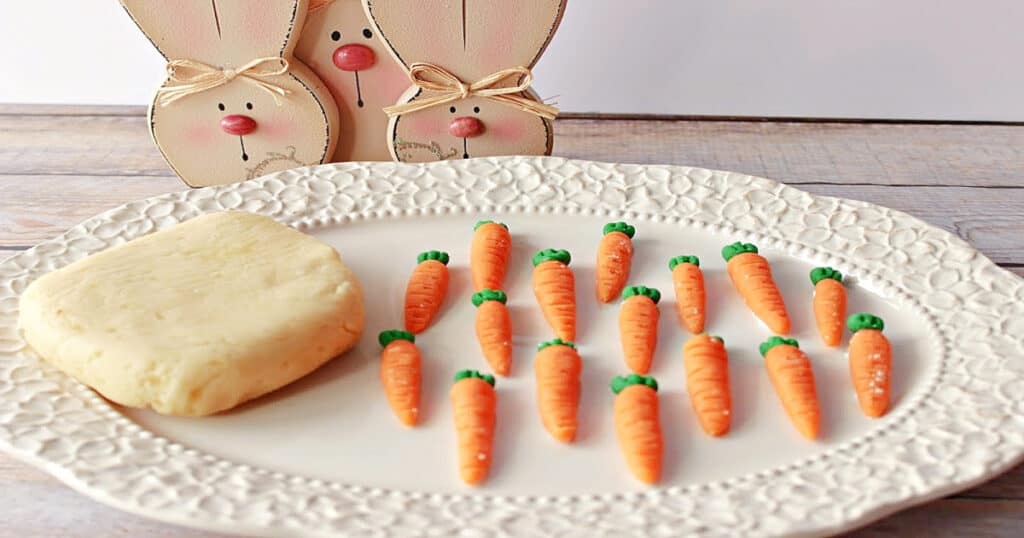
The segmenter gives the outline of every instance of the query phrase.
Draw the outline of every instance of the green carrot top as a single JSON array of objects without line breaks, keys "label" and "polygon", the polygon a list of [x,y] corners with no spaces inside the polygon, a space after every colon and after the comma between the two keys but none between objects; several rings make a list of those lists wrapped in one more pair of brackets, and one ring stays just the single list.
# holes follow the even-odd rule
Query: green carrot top
[{"label": "green carrot top", "polygon": [[843,275],[837,270],[831,267],[817,267],[811,270],[809,275],[813,285],[815,285],[823,279],[832,279],[842,283],[843,281]]},{"label": "green carrot top", "polygon": [[755,244],[748,243],[737,242],[724,246],[721,253],[727,263],[732,258],[737,255],[745,253],[752,253],[757,254],[759,251]]},{"label": "green carrot top", "polygon": [[660,291],[654,288],[650,288],[645,286],[628,286],[623,290],[622,297],[624,300],[634,296],[645,296],[651,299],[656,304],[660,301],[661,295]]},{"label": "green carrot top", "polygon": [[493,387],[495,386],[495,379],[493,375],[483,374],[476,370],[461,370],[456,373],[454,380],[456,383],[463,379],[470,378],[475,378],[480,379],[488,383]]},{"label": "green carrot top", "polygon": [[534,266],[536,266],[548,261],[557,261],[568,266],[571,260],[571,255],[567,250],[561,249],[543,249],[534,254],[532,262]]},{"label": "green carrot top", "polygon": [[415,337],[413,333],[402,330],[386,330],[379,333],[378,340],[382,347],[386,347],[391,343],[398,340],[404,340],[415,344]]},{"label": "green carrot top", "polygon": [[576,350],[576,346],[573,342],[560,339],[561,338],[557,338],[550,340],[546,341],[539,344],[537,349],[539,351],[551,346],[565,346]]},{"label": "green carrot top", "polygon": [[863,329],[872,329],[880,331],[884,330],[884,322],[881,318],[869,313],[857,313],[848,317],[847,324],[848,329],[852,332],[856,332]]},{"label": "green carrot top", "polygon": [[477,292],[472,295],[472,302],[474,306],[478,307],[486,301],[497,301],[503,304],[507,304],[507,297],[506,293],[500,290],[483,289],[482,291]]},{"label": "green carrot top", "polygon": [[688,263],[700,267],[700,262],[698,256],[684,255],[680,255],[682,256],[677,256],[669,260],[669,269],[673,271],[677,265],[684,263]]},{"label": "green carrot top", "polygon": [[477,222],[474,226],[474,232],[480,227],[484,225],[493,223],[498,224],[503,227],[507,230],[509,230],[508,225],[502,222],[498,222],[491,220],[482,220]]},{"label": "green carrot top", "polygon": [[446,252],[434,250],[431,250],[420,253],[417,257],[417,263],[422,263],[429,260],[435,260],[445,265],[447,265],[449,261],[449,256]]},{"label": "green carrot top", "polygon": [[715,335],[708,335],[709,337],[710,338],[718,341],[719,342],[724,346],[724,340],[721,336]]},{"label": "green carrot top", "polygon": [[772,336],[760,345],[759,350],[762,356],[765,356],[770,349],[780,345],[788,345],[799,348],[799,344],[797,340],[778,336]]},{"label": "green carrot top", "polygon": [[632,385],[642,385],[647,386],[656,391],[658,390],[658,382],[652,377],[633,373],[626,376],[615,376],[611,381],[610,386],[613,393],[617,395],[626,388]]},{"label": "green carrot top", "polygon": [[613,232],[620,232],[624,234],[629,238],[633,238],[635,234],[635,227],[625,222],[611,222],[604,225],[603,230],[603,236]]}]

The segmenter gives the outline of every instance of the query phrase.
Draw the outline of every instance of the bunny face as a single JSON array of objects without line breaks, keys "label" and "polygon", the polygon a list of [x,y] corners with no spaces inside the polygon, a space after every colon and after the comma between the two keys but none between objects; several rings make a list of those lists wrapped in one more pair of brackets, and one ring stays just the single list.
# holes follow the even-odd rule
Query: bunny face
[{"label": "bunny face", "polygon": [[532,114],[480,97],[470,97],[450,103],[400,115],[393,120],[394,138],[392,142],[398,160],[404,162],[418,162],[502,155],[542,155],[550,153],[552,140],[550,122]]},{"label": "bunny face", "polygon": [[[262,0],[178,0],[174,2],[151,2],[147,0],[121,0],[135,22],[170,62],[189,61],[189,66],[176,65],[173,75],[158,92],[150,109],[150,132],[168,163],[190,186],[216,185],[253,178],[274,171],[323,162],[332,153],[338,124],[337,111],[329,92],[308,68],[291,57],[292,37],[301,29],[304,0],[289,2]],[[188,89],[204,81],[216,81],[198,89]]]},{"label": "bunny face", "polygon": [[[533,66],[554,34],[564,12],[565,0],[363,0],[367,13],[394,55],[407,69],[418,62],[432,64],[443,68],[468,85],[504,69]],[[400,115],[391,119],[388,136],[394,158],[403,161],[424,161],[497,155],[542,155],[550,153],[552,145],[552,126],[550,121],[516,107],[478,96],[471,97]],[[435,92],[413,87],[397,101],[401,104],[431,97]],[[528,90],[522,96],[537,101],[537,96]]]},{"label": "bunny face", "polygon": [[380,39],[376,36],[359,0],[321,0],[315,5],[311,4],[304,28],[296,50],[296,56],[309,66],[328,86],[337,104],[342,123],[348,128],[341,134],[332,161],[368,161],[391,160],[387,139],[388,116],[381,111],[384,107],[392,105],[409,86],[409,80],[402,66],[394,61]]}]

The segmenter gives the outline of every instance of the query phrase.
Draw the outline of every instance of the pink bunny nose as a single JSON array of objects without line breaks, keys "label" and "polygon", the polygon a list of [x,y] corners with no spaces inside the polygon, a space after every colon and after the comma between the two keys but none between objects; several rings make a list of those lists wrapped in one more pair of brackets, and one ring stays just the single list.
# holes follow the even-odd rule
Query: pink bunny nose
[{"label": "pink bunny nose", "polygon": [[457,117],[450,121],[448,128],[450,134],[458,138],[472,138],[483,134],[484,130],[484,125],[477,117]]},{"label": "pink bunny nose", "polygon": [[333,55],[333,63],[340,69],[346,71],[361,71],[372,67],[375,63],[375,54],[373,50],[366,46],[358,44],[346,44],[336,49]]},{"label": "pink bunny nose", "polygon": [[248,135],[257,129],[257,122],[252,118],[245,115],[233,115],[224,116],[221,120],[220,125],[222,130],[226,133],[232,135],[241,136]]}]

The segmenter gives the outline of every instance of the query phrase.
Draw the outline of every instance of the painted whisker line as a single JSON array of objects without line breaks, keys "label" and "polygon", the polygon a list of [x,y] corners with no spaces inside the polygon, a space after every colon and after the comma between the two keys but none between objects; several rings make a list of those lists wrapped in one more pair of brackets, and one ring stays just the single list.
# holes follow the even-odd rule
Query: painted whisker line
[{"label": "painted whisker line", "polygon": [[466,0],[462,0],[462,31],[463,43],[464,51],[467,47],[467,25]]},{"label": "painted whisker line", "polygon": [[213,9],[214,20],[219,38],[222,37],[222,32],[216,2],[216,0],[211,0],[212,9]]},{"label": "painted whisker line", "polygon": [[361,108],[364,107],[364,102],[361,96],[361,88],[359,76],[359,71],[354,71],[357,93],[357,106]]}]

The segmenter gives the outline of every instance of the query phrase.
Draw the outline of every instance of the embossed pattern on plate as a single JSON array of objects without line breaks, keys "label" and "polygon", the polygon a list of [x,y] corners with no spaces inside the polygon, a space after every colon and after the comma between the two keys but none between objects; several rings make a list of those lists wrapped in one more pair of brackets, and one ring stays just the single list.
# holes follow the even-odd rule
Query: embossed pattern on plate
[{"label": "embossed pattern on plate", "polygon": [[[560,530],[587,536],[638,533],[673,535],[690,533],[768,535],[832,532],[857,525],[894,510],[967,487],[1015,464],[1024,454],[1024,291],[1021,279],[997,267],[958,238],[902,213],[868,204],[811,195],[762,178],[683,167],[617,165],[548,158],[495,158],[416,165],[348,163],[292,170],[235,185],[189,191],[131,203],[98,216],[0,264],[0,447],[44,468],[84,493],[124,509],[181,524],[255,534],[348,534],[406,535],[426,527],[445,535],[472,528],[486,534],[537,535]],[[17,297],[34,278],[96,251],[207,212],[236,208],[268,215],[305,229],[370,217],[451,213],[528,212],[624,216],[748,238],[768,248],[846,268],[881,294],[917,308],[936,331],[936,373],[919,398],[886,427],[792,465],[713,483],[617,494],[547,496],[491,496],[397,491],[302,478],[223,460],[156,436],[123,417],[95,394],[43,364],[26,349],[16,330]]]}]

